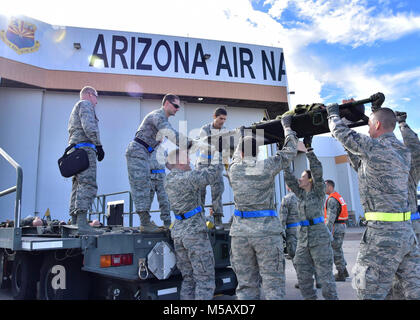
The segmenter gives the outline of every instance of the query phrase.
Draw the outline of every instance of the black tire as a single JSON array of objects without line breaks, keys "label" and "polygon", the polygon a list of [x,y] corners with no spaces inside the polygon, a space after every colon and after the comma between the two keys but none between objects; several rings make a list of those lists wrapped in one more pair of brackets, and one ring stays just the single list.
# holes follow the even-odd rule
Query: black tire
[{"label": "black tire", "polygon": [[13,264],[11,274],[11,281],[12,295],[14,299],[19,300],[27,300],[36,299],[36,287],[39,277],[40,256],[33,255],[29,253],[21,252],[17,252]]},{"label": "black tire", "polygon": [[55,253],[46,256],[41,268],[40,277],[40,287],[39,298],[43,300],[86,300],[89,298],[90,290],[90,278],[88,273],[81,270],[84,256],[80,255],[73,257],[68,257],[64,259],[57,260]]}]

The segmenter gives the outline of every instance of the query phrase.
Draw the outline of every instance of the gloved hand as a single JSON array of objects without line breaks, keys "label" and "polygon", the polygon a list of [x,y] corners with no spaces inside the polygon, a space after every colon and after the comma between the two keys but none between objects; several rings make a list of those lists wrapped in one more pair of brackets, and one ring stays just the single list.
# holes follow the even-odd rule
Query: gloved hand
[{"label": "gloved hand", "polygon": [[372,102],[372,106],[371,108],[373,112],[379,109],[382,105],[385,100],[385,97],[383,93],[378,92],[370,97],[371,100],[373,100]]},{"label": "gloved hand", "polygon": [[303,142],[307,151],[311,151],[314,149],[311,147],[312,139],[314,137],[310,136],[305,136],[303,140]]},{"label": "gloved hand", "polygon": [[396,118],[398,122],[399,123],[406,122],[407,114],[408,113],[404,112],[395,111]]},{"label": "gloved hand", "polygon": [[281,118],[281,123],[284,129],[289,128],[291,127],[292,117],[292,115],[288,115]]},{"label": "gloved hand", "polygon": [[97,153],[97,157],[98,161],[102,161],[103,160],[105,155],[104,151],[102,147],[102,145],[97,145],[96,148]]},{"label": "gloved hand", "polygon": [[327,107],[327,112],[328,116],[336,115],[339,116],[339,105],[336,103],[332,103],[334,104],[329,104]]}]

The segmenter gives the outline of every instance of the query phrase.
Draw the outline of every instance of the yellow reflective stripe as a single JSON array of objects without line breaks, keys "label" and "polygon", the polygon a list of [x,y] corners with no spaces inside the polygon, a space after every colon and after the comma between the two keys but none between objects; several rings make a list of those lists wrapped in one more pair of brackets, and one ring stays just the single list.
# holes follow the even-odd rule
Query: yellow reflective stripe
[{"label": "yellow reflective stripe", "polygon": [[387,221],[402,221],[411,220],[411,212],[397,213],[376,212],[366,212],[365,214],[365,218],[366,220]]}]

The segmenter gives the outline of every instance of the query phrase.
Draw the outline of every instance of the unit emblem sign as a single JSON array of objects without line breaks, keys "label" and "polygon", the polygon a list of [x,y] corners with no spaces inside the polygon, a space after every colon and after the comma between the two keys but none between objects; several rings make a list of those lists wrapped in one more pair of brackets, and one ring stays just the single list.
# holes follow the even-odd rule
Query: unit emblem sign
[{"label": "unit emblem sign", "polygon": [[0,39],[4,42],[12,49],[20,55],[24,53],[30,53],[38,50],[40,45],[39,41],[35,40],[35,32],[37,28],[34,24],[26,22],[23,20],[16,18],[12,18],[9,23],[7,31],[3,30],[0,31]]}]

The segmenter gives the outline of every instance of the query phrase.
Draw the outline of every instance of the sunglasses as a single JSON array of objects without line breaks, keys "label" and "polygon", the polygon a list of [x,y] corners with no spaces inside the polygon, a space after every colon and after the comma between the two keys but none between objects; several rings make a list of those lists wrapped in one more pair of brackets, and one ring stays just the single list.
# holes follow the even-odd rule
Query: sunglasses
[{"label": "sunglasses", "polygon": [[179,105],[172,102],[169,102],[177,109],[181,108],[180,107]]}]

